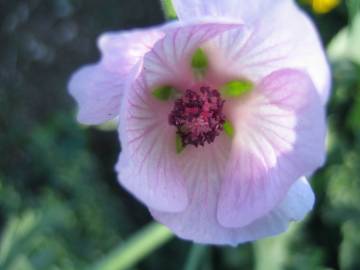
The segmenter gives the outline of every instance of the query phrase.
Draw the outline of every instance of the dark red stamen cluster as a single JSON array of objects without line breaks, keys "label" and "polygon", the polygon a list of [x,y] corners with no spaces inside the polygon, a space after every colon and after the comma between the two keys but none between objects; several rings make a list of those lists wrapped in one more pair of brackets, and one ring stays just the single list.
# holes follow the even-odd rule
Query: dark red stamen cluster
[{"label": "dark red stamen cluster", "polygon": [[209,143],[213,142],[223,129],[223,125],[225,122],[225,116],[223,113],[223,106],[225,101],[221,99],[220,93],[216,90],[212,90],[208,87],[201,87],[199,91],[195,91],[188,89],[182,97],[182,98],[176,100],[172,111],[169,116],[169,124],[177,127],[177,134],[181,137],[183,145],[185,146],[190,144],[196,146],[203,146],[205,142]]}]

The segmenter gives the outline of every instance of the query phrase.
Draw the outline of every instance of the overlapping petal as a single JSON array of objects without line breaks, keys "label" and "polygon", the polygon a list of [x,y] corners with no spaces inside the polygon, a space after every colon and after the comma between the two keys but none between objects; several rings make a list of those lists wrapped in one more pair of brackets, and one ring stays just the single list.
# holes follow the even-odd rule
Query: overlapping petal
[{"label": "overlapping petal", "polygon": [[263,80],[246,100],[233,102],[230,107],[228,116],[232,122],[236,130],[231,152],[224,179],[222,184],[218,208],[218,216],[220,223],[224,226],[234,228],[247,225],[269,212],[282,200],[292,184],[303,175],[310,175],[323,164],[325,157],[325,110],[311,80],[307,74],[296,70],[287,69],[273,72]]},{"label": "overlapping petal", "polygon": [[[188,202],[188,197],[182,168],[178,165],[179,156],[176,152],[175,140],[176,130],[168,124],[168,116],[172,107],[172,102],[166,102],[156,99],[151,92],[160,85],[180,86],[176,84],[192,78],[191,73],[187,77],[182,73],[190,69],[190,56],[202,43],[225,31],[236,27],[229,24],[201,24],[199,25],[189,25],[168,30],[165,37],[157,42],[154,47],[144,58],[144,68],[126,94],[125,101],[122,105],[121,114],[120,137],[123,147],[123,151],[117,168],[120,181],[124,186],[148,206],[161,211],[176,212],[184,210]],[[180,77],[176,76],[180,74],[184,75]]]},{"label": "overlapping petal", "polygon": [[[312,209],[314,202],[314,195],[310,186],[305,178],[299,179],[290,189],[284,200],[268,214],[260,218],[247,226],[239,228],[226,228],[221,225],[217,219],[216,214],[216,208],[221,182],[219,176],[224,173],[220,166],[225,164],[214,159],[219,156],[218,152],[211,152],[216,155],[213,159],[210,154],[208,160],[204,161],[207,164],[200,164],[199,160],[194,158],[195,165],[206,165],[200,168],[199,173],[187,179],[187,185],[192,191],[189,205],[184,212],[176,213],[172,213],[156,211],[151,209],[152,215],[159,221],[173,230],[179,237],[201,243],[211,244],[232,245],[256,240],[260,238],[276,235],[282,233],[287,229],[289,222],[303,219],[306,214]],[[189,166],[186,171],[192,175],[191,166]]]},{"label": "overlapping petal", "polygon": [[164,30],[170,25],[164,25],[166,26],[150,28],[146,30],[135,30],[127,31],[109,32],[101,35],[98,40],[98,46],[102,54],[102,61],[107,69],[122,74],[127,74],[131,69],[134,66],[140,61],[147,52],[151,50],[155,43],[159,40],[164,37]]},{"label": "overlapping petal", "polygon": [[79,106],[78,116],[77,114],[78,121],[84,124],[99,124],[114,118],[118,115],[123,92],[124,82],[122,77],[117,73],[106,70],[103,65],[99,64],[84,66],[74,74],[71,79],[68,87],[70,92],[77,102]]},{"label": "overlapping petal", "polygon": [[204,43],[223,33],[232,29],[242,28],[241,24],[215,23],[201,23],[199,24],[191,24],[180,27],[169,28],[164,38],[155,44],[154,48],[146,55],[144,62],[144,72],[147,82],[152,86],[166,85],[168,84],[180,90],[185,89],[193,84],[196,79],[191,68],[191,58],[195,50],[199,48]]},{"label": "overlapping petal", "polygon": [[210,56],[216,64],[214,74],[221,74],[222,78],[242,76],[255,81],[260,81],[263,77],[280,68],[294,68],[306,70],[309,74],[322,98],[324,104],[328,98],[331,84],[330,71],[321,42],[311,21],[296,5],[292,0],[271,1],[263,0],[248,1],[242,0],[228,0],[222,1],[212,0],[208,1],[194,0],[175,0],[174,4],[180,18],[189,21],[203,17],[208,17],[213,20],[223,18],[244,23],[246,28],[231,31],[223,34],[209,45]]},{"label": "overlapping petal", "polygon": [[97,42],[102,54],[102,58],[100,62],[96,64],[86,66],[78,70],[72,77],[68,87],[70,92],[78,103],[79,107],[78,120],[85,124],[99,124],[116,117],[119,113],[121,100],[131,74],[131,71],[142,58],[146,52],[150,50],[153,44],[163,36],[163,32],[159,30],[150,29],[146,30],[125,31],[102,34]]},{"label": "overlapping petal", "polygon": [[292,2],[292,0],[279,0],[275,1],[271,0],[254,0],[250,1],[242,0],[206,0],[208,1],[200,0],[172,0],[176,12],[180,20],[192,20],[204,17],[212,18],[217,17],[229,18],[233,20],[244,21],[242,22],[249,23],[258,20],[267,15],[264,13],[272,13],[274,9],[276,9],[278,5],[281,5],[285,2]]},{"label": "overlapping petal", "polygon": [[161,102],[157,100],[151,95],[150,87],[141,75],[136,81],[128,93],[126,100],[122,105],[122,122],[120,126],[120,136],[122,144],[122,151],[117,168],[120,182],[126,188],[147,205],[160,210],[174,212],[183,210],[187,204],[187,193],[184,186],[182,174],[178,167],[176,162],[177,158],[175,142],[175,132],[169,127],[167,119],[171,104]]}]

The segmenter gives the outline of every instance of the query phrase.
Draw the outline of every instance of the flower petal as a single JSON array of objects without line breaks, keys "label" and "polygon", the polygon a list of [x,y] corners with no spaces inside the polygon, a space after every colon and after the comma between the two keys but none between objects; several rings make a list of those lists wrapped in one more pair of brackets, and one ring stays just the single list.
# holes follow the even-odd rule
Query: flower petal
[{"label": "flower petal", "polygon": [[79,104],[78,121],[84,124],[99,124],[114,118],[119,114],[120,104],[122,98],[123,78],[116,73],[107,71],[101,64],[96,64],[94,65],[90,65],[83,67],[73,74],[68,87],[70,92]]},{"label": "flower petal", "polygon": [[[169,125],[168,120],[173,104],[154,98],[152,92],[158,84],[165,83],[172,78],[177,76],[166,77],[170,68],[175,74],[184,64],[184,58],[192,52],[205,41],[233,27],[229,25],[200,24],[202,25],[189,25],[169,30],[166,34],[144,58],[144,67],[126,95],[121,111],[120,120],[120,138],[123,147],[121,157],[117,167],[121,184],[148,206],[161,211],[177,212],[183,210],[188,202],[182,169],[178,162],[179,156],[176,152],[176,131],[174,127]],[[156,82],[150,78],[159,78]],[[190,69],[190,63],[186,69]]]},{"label": "flower petal", "polygon": [[322,106],[320,99],[310,78],[303,72],[288,69],[278,71],[271,74],[262,81],[247,100],[240,103],[233,102],[230,107],[228,116],[234,125],[235,133],[232,149],[221,190],[218,208],[218,219],[223,226],[230,227],[245,226],[269,212],[282,200],[292,184],[303,175],[310,175],[316,169],[323,164],[325,157],[325,135],[326,131],[324,106]]},{"label": "flower petal", "polygon": [[280,4],[290,0],[279,0],[275,1],[271,0],[254,0],[250,1],[244,0],[224,0],[220,1],[216,0],[172,0],[176,13],[180,20],[188,20],[192,21],[195,19],[203,17],[225,17],[240,21],[246,22],[247,23],[259,18],[265,16]]},{"label": "flower petal", "polygon": [[187,195],[183,181],[181,171],[178,167],[175,140],[176,137],[175,132],[168,123],[168,115],[171,109],[171,104],[155,99],[151,94],[149,85],[146,82],[142,74],[133,84],[131,88],[126,93],[126,97],[123,102],[120,117],[120,139],[122,143],[122,151],[120,155],[120,159],[116,168],[118,173],[120,183],[130,192],[134,194],[138,199],[150,207],[164,211],[176,212],[184,209],[187,204]]},{"label": "flower petal", "polygon": [[169,26],[167,25],[161,27],[151,28],[144,30],[139,29],[127,31],[108,32],[101,35],[98,40],[98,46],[102,54],[102,61],[107,69],[121,74],[128,73],[143,57],[147,52],[151,50],[155,43],[162,38],[164,35],[163,29]]},{"label": "flower petal", "polygon": [[226,17],[230,20],[244,23],[247,27],[227,32],[211,42],[208,49],[211,61],[216,64],[214,73],[226,75],[233,79],[241,76],[257,82],[275,70],[283,68],[294,68],[306,70],[312,79],[324,103],[328,100],[331,84],[330,69],[323,48],[313,24],[304,12],[299,9],[293,1],[287,0],[278,1],[264,0],[247,1],[241,0],[211,1],[194,0],[175,0],[174,4],[181,19],[192,20],[210,15],[213,20],[217,18]]},{"label": "flower petal", "polygon": [[280,208],[284,215],[288,216],[292,220],[302,220],[311,209],[313,208],[315,200],[315,196],[312,190],[310,185],[305,177],[302,177],[293,184],[290,189],[286,197],[282,203],[281,202]]},{"label": "flower petal", "polygon": [[[174,231],[177,236],[200,243],[209,244],[217,244],[236,245],[243,242],[252,241],[265,237],[272,236],[283,232],[287,229],[289,221],[299,220],[303,218],[312,208],[314,201],[314,195],[310,186],[304,178],[297,181],[290,189],[284,200],[273,210],[265,216],[260,218],[249,225],[241,228],[227,228],[222,226],[217,219],[216,214],[217,205],[221,183],[221,178],[224,172],[227,151],[229,146],[223,140],[225,138],[219,138],[221,142],[217,144],[218,141],[208,147],[201,149],[202,153],[197,151],[185,157],[188,161],[188,166],[184,166],[184,172],[188,189],[192,190],[189,200],[189,204],[185,211],[177,213],[161,212],[150,208],[150,210],[155,219],[167,226]],[[223,147],[225,143],[225,151]]]},{"label": "flower petal", "polygon": [[152,50],[144,56],[144,72],[146,72],[146,80],[152,87],[169,84],[180,89],[185,89],[195,81],[193,71],[191,68],[191,57],[195,51],[197,49],[205,42],[226,31],[240,27],[240,24],[216,23],[200,23],[202,24],[188,25],[181,27],[168,28],[165,37],[157,42]]},{"label": "flower petal", "polygon": [[98,41],[98,45],[102,53],[102,58],[100,62],[96,64],[83,67],[73,74],[70,80],[68,88],[71,94],[79,104],[79,109],[78,118],[79,122],[86,124],[99,124],[112,119],[118,116],[123,93],[130,78],[131,71],[142,58],[146,52],[150,50],[152,46],[164,34],[159,30],[150,29],[152,30],[125,31],[114,33],[108,33],[101,35]]}]

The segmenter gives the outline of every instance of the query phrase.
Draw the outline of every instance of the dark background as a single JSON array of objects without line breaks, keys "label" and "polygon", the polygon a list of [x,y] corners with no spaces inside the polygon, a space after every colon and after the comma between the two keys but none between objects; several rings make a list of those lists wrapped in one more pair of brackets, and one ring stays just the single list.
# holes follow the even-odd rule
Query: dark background
[{"label": "dark background", "polygon": [[[135,28],[159,24],[165,20],[158,0],[78,0],[44,0],[10,1],[0,0],[0,228],[1,232],[0,253],[0,270],[85,269],[94,263],[152,220],[147,210],[119,186],[113,169],[120,147],[115,131],[104,131],[79,125],[75,120],[76,105],[67,92],[66,86],[71,73],[81,65],[97,61],[100,55],[96,47],[96,37],[104,31]],[[198,269],[360,269],[360,131],[360,69],[358,64],[350,59],[342,58],[332,62],[334,73],[334,91],[328,107],[329,131],[328,164],[316,174],[312,181],[317,197],[316,208],[305,221],[293,226],[290,231],[282,236],[232,248],[209,247],[200,264]],[[178,239],[173,239],[139,263],[134,269],[182,269],[185,263],[192,244]],[[326,46],[340,29],[349,23],[345,2],[326,14],[317,14],[308,3],[301,3],[314,19]]]}]

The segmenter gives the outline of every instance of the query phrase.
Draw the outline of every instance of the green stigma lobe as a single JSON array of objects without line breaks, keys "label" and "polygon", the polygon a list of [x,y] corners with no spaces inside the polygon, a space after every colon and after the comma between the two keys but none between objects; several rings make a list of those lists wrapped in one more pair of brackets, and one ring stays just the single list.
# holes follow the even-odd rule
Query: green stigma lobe
[{"label": "green stigma lobe", "polygon": [[178,134],[176,134],[176,153],[179,154],[183,151],[185,147],[184,146],[180,135]]},{"label": "green stigma lobe", "polygon": [[199,48],[198,48],[193,55],[191,61],[191,67],[197,71],[199,71],[203,72],[207,69],[208,65],[208,59],[206,54],[203,49]]},{"label": "green stigma lobe", "polygon": [[227,83],[220,88],[223,95],[229,97],[238,97],[250,92],[254,88],[254,84],[250,81],[246,80],[235,80]]},{"label": "green stigma lobe", "polygon": [[159,100],[163,101],[167,101],[168,100],[172,97],[173,97],[176,92],[176,90],[170,86],[162,86],[157,88],[152,92],[152,95]]},{"label": "green stigma lobe", "polygon": [[234,137],[234,133],[235,133],[233,125],[228,121],[226,121],[223,126],[223,128],[225,132],[230,138]]}]

